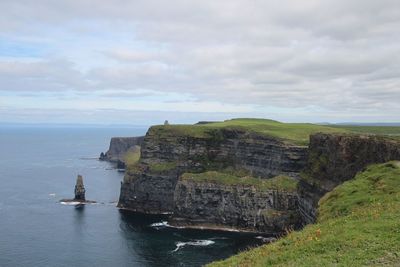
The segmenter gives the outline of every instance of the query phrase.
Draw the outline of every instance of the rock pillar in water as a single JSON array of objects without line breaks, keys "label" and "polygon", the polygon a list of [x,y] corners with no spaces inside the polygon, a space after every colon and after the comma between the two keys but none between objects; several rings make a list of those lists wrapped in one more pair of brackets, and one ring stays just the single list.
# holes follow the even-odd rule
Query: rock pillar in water
[{"label": "rock pillar in water", "polygon": [[83,177],[80,175],[78,175],[75,187],[75,200],[78,200],[85,201],[85,189],[83,183]]}]

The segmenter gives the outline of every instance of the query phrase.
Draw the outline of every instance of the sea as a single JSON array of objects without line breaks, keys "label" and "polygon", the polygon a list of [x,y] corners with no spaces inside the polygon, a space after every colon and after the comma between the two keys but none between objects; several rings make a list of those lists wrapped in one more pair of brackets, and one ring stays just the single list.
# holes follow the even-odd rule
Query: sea
[{"label": "sea", "polygon": [[[0,125],[0,266],[127,266],[201,266],[210,262],[223,259],[242,251],[261,244],[260,236],[256,234],[203,230],[168,228],[167,217],[145,215],[118,209],[116,205],[118,200],[123,173],[117,171],[112,163],[97,160],[99,155],[108,149],[110,138],[116,136],[137,136],[146,134],[147,127],[49,126],[15,125]],[[77,174],[82,174],[86,190],[86,198],[98,202],[81,207],[59,203],[62,198],[73,198]]]}]

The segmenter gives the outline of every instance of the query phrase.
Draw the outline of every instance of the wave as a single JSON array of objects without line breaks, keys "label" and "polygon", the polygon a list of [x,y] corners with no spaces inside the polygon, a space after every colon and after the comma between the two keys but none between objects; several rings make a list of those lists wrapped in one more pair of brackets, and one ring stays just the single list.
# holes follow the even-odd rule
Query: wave
[{"label": "wave", "polygon": [[99,202],[101,203],[96,202],[90,203],[91,202],[87,202],[71,201],[60,201],[59,203],[62,205],[74,205],[72,206],[81,205],[104,205],[104,202]]},{"label": "wave", "polygon": [[215,242],[211,240],[194,240],[196,241],[182,242],[177,242],[176,244],[176,248],[171,252],[175,252],[182,248],[186,246],[208,246],[214,244]]},{"label": "wave", "polygon": [[60,204],[65,205],[77,205],[81,204],[81,202],[77,202],[73,201],[69,202],[62,202],[64,201],[60,202]]},{"label": "wave", "polygon": [[150,224],[150,227],[153,227],[157,229],[160,228],[166,227],[170,227],[170,226],[167,221],[161,221],[163,222],[159,222]]}]

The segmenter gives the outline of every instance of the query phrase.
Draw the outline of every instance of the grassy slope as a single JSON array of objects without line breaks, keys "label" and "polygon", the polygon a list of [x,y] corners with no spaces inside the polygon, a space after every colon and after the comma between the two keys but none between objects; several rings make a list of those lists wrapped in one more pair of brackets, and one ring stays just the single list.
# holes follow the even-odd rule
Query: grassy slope
[{"label": "grassy slope", "polygon": [[218,138],[216,130],[223,128],[238,129],[255,132],[267,136],[276,137],[294,144],[300,145],[304,145],[308,144],[310,134],[317,132],[346,132],[346,129],[333,128],[328,126],[324,126],[306,123],[283,123],[276,121],[264,119],[234,119],[221,122],[197,125],[167,125],[165,126],[161,125],[152,127],[153,134],[170,134],[175,136],[180,135],[188,135],[200,138],[205,137],[213,137]]},{"label": "grassy slope", "polygon": [[223,261],[213,263],[209,266],[383,266],[400,266],[400,164],[396,162],[370,166],[365,172],[358,174],[356,178],[341,185],[336,188],[321,199],[320,204],[318,223],[306,227],[301,231],[291,233],[275,243],[250,250]]},{"label": "grassy slope", "polygon": [[199,182],[209,182],[221,184],[226,185],[250,185],[262,190],[268,190],[273,189],[289,191],[296,191],[297,181],[289,177],[283,176],[279,176],[269,179],[261,179],[248,176],[240,177],[225,173],[218,172],[214,171],[209,171],[202,173],[186,173],[181,176],[181,179],[186,180],[191,180]]}]

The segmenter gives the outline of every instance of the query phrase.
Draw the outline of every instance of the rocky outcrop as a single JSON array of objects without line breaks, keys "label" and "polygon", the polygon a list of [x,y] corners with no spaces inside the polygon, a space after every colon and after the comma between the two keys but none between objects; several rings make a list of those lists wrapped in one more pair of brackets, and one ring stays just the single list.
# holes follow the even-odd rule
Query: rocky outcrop
[{"label": "rocky outcrop", "polygon": [[137,137],[115,137],[111,138],[109,149],[106,153],[101,152],[99,159],[101,160],[105,160],[117,163],[119,162],[123,162],[124,160],[124,155],[129,151],[133,151],[141,146],[142,142],[143,142],[144,136],[141,136]]},{"label": "rocky outcrop", "polygon": [[310,136],[309,155],[307,164],[300,181],[298,190],[300,195],[299,203],[299,207],[306,223],[314,222],[316,215],[316,209],[318,205],[318,200],[326,193],[330,191],[338,185],[354,177],[358,172],[363,170],[367,165],[377,163],[383,163],[392,160],[400,160],[400,142],[396,140],[379,136],[369,135],[333,134],[326,134],[320,133]]},{"label": "rocky outcrop", "polygon": [[276,138],[263,136],[243,130],[219,129],[211,129],[204,135],[199,136],[195,134],[180,134],[166,127],[157,126],[150,128],[143,141],[141,148],[141,159],[135,170],[128,171],[122,184],[119,202],[119,207],[151,213],[157,213],[174,212],[174,192],[179,176],[185,172],[203,172],[207,170],[218,170],[226,168],[232,168],[236,170],[244,171],[255,177],[268,178],[281,174],[295,177],[306,164],[307,148],[286,143]]},{"label": "rocky outcrop", "polygon": [[214,228],[228,228],[240,230],[260,232],[274,234],[281,233],[288,229],[294,228],[300,223],[297,211],[297,196],[296,192],[289,192],[274,190],[262,190],[253,186],[245,185],[226,185],[215,183],[190,181],[180,179],[177,184],[174,195],[174,214],[170,223],[177,226],[201,227]]},{"label": "rocky outcrop", "polygon": [[83,179],[81,175],[78,175],[75,187],[75,198],[73,199],[80,201],[84,201],[86,200],[85,195],[85,190],[83,182]]},{"label": "rocky outcrop", "polygon": [[83,182],[83,177],[80,175],[78,175],[77,178],[74,192],[75,196],[73,199],[61,199],[60,202],[62,204],[68,203],[76,205],[76,207],[80,207],[84,204],[89,204],[96,203],[96,201],[86,200],[86,196],[85,195],[86,191]]}]

